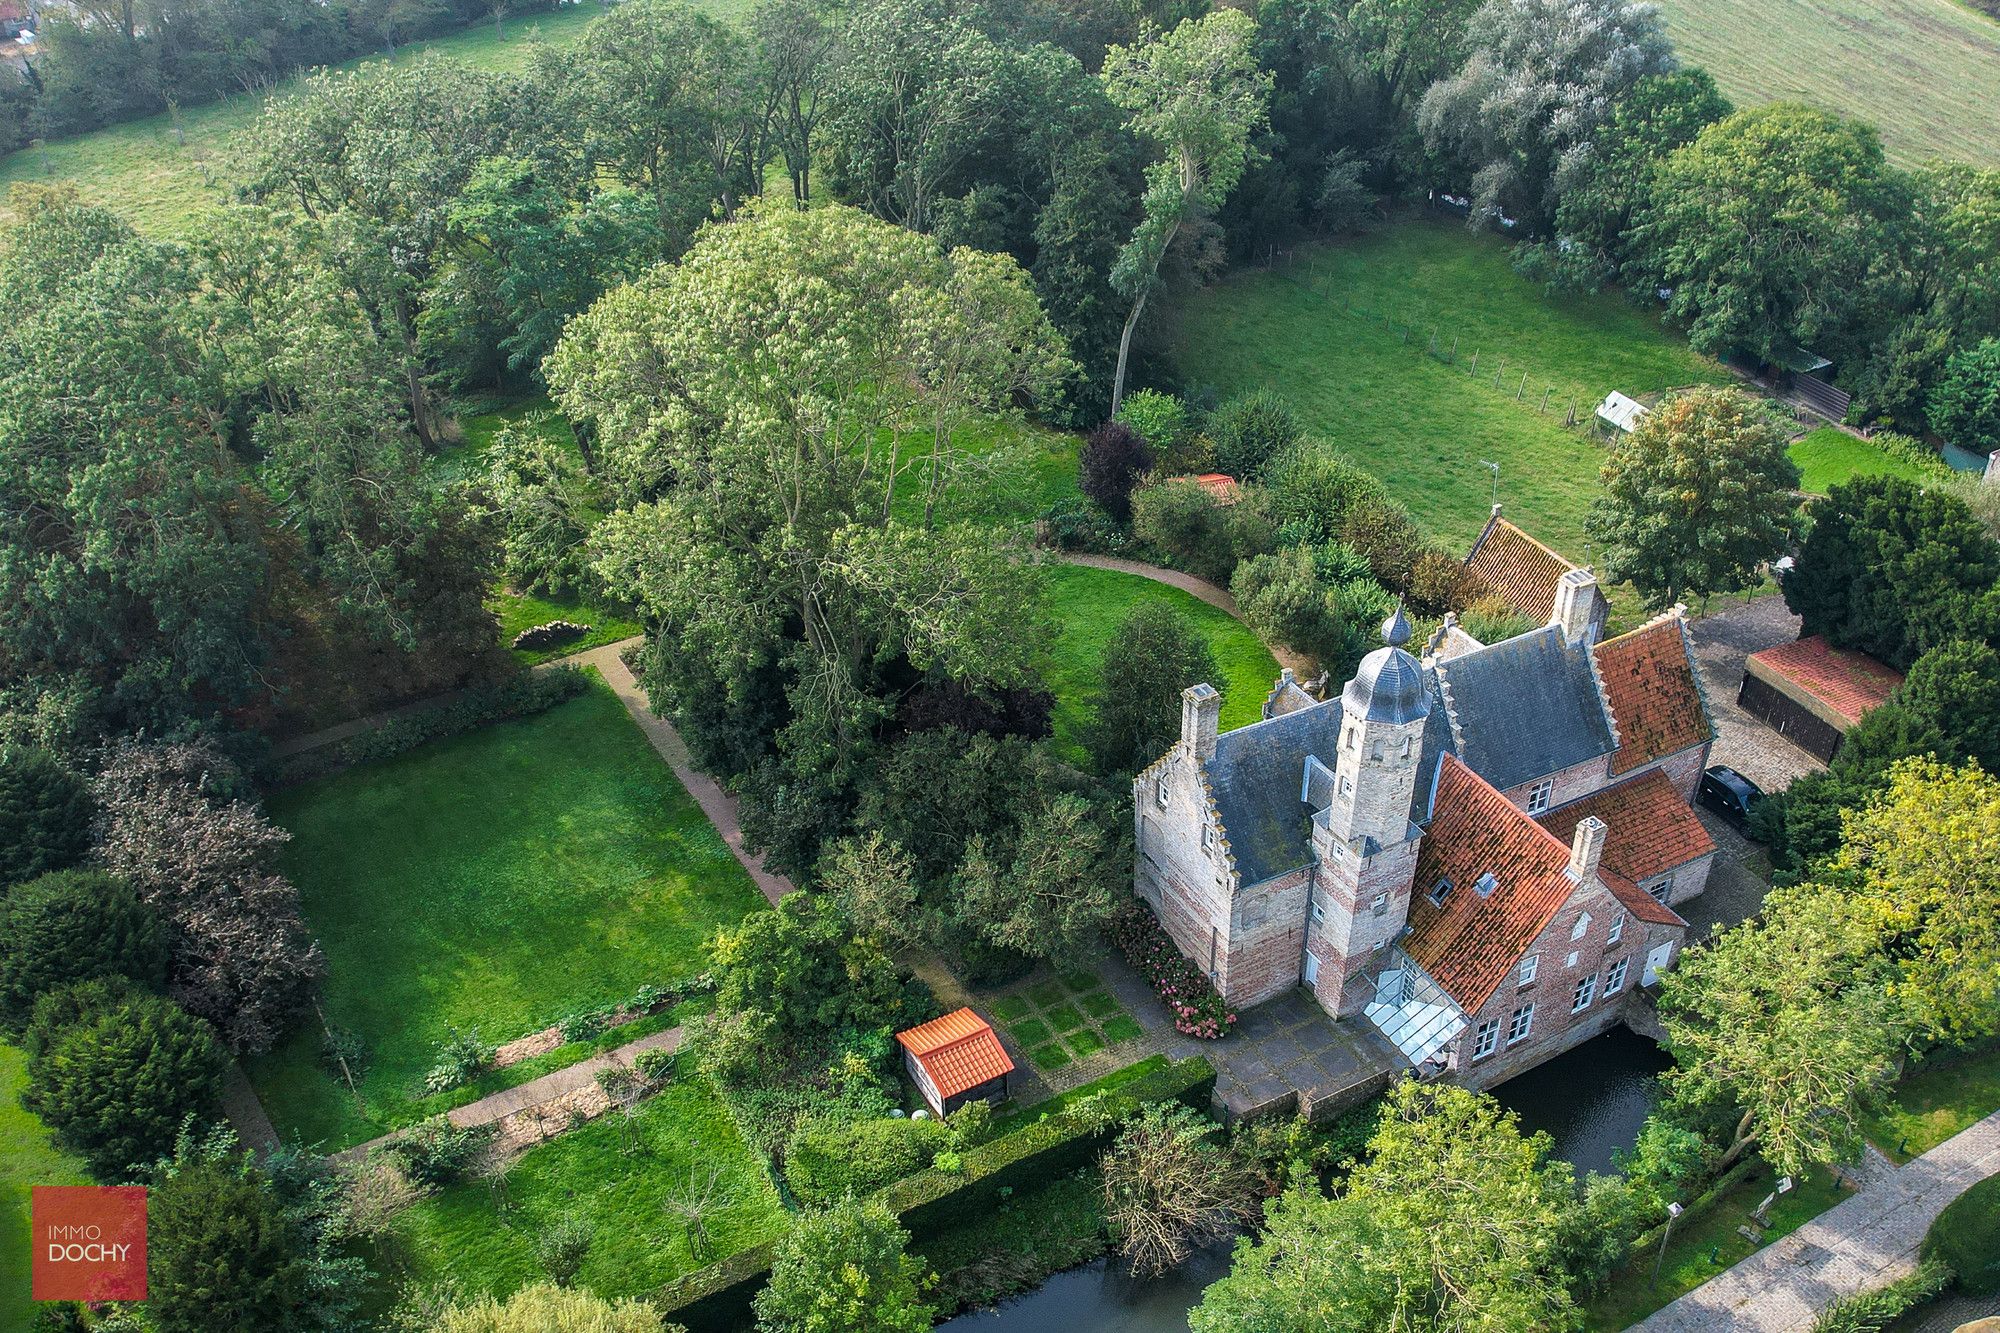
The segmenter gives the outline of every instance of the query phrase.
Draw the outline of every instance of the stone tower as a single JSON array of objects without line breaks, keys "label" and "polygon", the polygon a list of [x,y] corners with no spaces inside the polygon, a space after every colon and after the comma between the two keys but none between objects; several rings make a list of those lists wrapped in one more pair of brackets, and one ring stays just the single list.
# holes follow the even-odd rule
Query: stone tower
[{"label": "stone tower", "polygon": [[1412,631],[1400,607],[1382,629],[1385,646],[1367,655],[1343,691],[1341,725],[1331,805],[1315,819],[1312,836],[1316,859],[1307,933],[1305,976],[1323,1007],[1340,1018],[1357,1013],[1372,999],[1371,977],[1406,924],[1419,835],[1409,816],[1422,764],[1422,736],[1431,705],[1419,662],[1404,649]]}]

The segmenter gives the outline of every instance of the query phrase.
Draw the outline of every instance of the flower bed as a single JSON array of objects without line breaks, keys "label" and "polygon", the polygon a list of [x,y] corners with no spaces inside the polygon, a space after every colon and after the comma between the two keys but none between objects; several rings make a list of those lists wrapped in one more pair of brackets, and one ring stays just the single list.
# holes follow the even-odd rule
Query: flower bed
[{"label": "flower bed", "polygon": [[1111,939],[1132,966],[1146,979],[1172,1014],[1176,1029],[1185,1035],[1212,1041],[1228,1035],[1237,1020],[1204,973],[1182,954],[1148,905],[1135,899],[1119,910],[1108,927]]}]

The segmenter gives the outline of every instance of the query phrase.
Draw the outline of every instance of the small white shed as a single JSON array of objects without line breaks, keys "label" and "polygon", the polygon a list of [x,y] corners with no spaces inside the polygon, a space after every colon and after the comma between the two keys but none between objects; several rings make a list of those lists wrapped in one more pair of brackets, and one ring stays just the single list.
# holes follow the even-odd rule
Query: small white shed
[{"label": "small white shed", "polygon": [[1648,414],[1650,409],[1618,391],[1612,391],[1596,409],[1596,417],[1621,431],[1631,433]]}]

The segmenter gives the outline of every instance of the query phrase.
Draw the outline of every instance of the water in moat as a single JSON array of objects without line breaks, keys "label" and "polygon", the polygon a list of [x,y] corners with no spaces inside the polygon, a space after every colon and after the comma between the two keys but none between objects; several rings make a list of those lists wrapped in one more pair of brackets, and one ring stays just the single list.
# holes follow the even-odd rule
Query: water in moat
[{"label": "water in moat", "polygon": [[[1553,1155],[1574,1164],[1579,1171],[1611,1171],[1613,1151],[1629,1147],[1658,1098],[1658,1075],[1669,1061],[1653,1043],[1619,1027],[1501,1086],[1494,1095],[1520,1116],[1523,1132],[1547,1131],[1555,1141]],[[1042,1333],[1053,1330],[1076,1330],[1080,1333],[1187,1333],[1186,1312],[1198,1303],[1205,1287],[1227,1271],[1229,1251],[1225,1248],[1201,1255],[1178,1270],[1150,1282],[1134,1281],[1115,1263],[1103,1260],[1057,1275],[1036,1290],[996,1308],[970,1312],[939,1326],[950,1333]]]}]

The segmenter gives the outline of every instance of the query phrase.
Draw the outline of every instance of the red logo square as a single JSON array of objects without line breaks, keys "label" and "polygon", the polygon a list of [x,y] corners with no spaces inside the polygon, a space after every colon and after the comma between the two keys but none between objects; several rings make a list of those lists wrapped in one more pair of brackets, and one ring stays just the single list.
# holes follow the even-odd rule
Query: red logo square
[{"label": "red logo square", "polygon": [[147,1192],[144,1186],[34,1186],[31,1192],[32,1232],[32,1298],[36,1301],[135,1301],[147,1299]]}]

